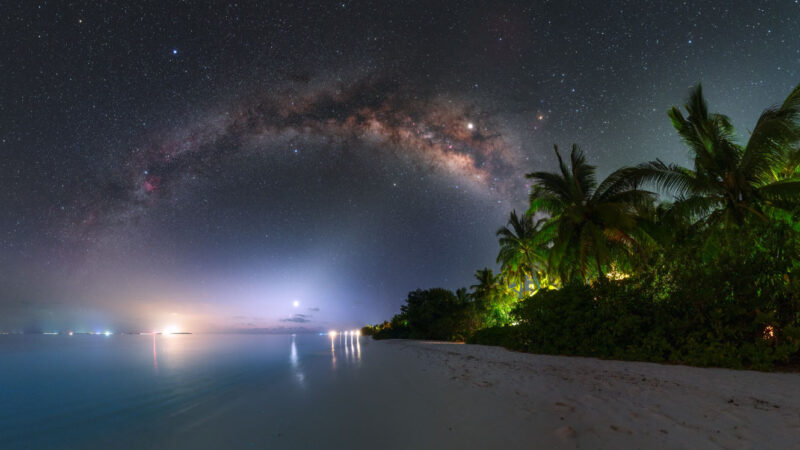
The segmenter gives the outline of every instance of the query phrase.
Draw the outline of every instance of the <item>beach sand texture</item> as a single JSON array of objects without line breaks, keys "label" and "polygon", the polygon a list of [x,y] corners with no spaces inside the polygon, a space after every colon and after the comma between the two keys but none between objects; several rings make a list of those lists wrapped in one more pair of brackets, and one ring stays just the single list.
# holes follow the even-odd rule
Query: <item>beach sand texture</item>
[{"label": "beach sand texture", "polygon": [[655,448],[800,448],[800,373],[764,373],[517,353],[496,347],[412,341],[375,341],[362,337],[363,357],[349,365],[342,354],[333,373],[309,365],[332,363],[322,355],[306,365],[305,391],[279,410],[267,407],[287,394],[267,387],[216,405],[215,414],[204,414],[191,424],[175,429],[175,441],[162,441],[165,447],[223,448],[235,442],[258,448],[489,449],[576,448],[598,449]]}]

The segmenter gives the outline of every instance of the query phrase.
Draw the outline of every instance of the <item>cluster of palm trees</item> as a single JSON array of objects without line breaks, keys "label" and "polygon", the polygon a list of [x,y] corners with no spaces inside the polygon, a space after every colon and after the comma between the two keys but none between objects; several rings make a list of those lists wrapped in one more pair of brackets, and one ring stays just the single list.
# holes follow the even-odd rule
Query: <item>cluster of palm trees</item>
[{"label": "cluster of palm trees", "polygon": [[475,297],[491,299],[518,299],[542,289],[577,280],[587,283],[600,278],[616,278],[646,267],[647,256],[655,250],[670,245],[677,233],[716,229],[731,229],[753,221],[769,222],[773,220],[792,221],[800,211],[800,85],[791,92],[782,105],[763,111],[745,144],[740,144],[729,117],[709,111],[700,86],[692,90],[684,112],[675,106],[668,112],[672,124],[690,151],[692,167],[684,167],[659,160],[619,169],[598,183],[595,166],[589,164],[580,148],[574,144],[566,162],[555,146],[558,172],[536,171],[526,176],[533,181],[529,209],[523,213],[511,212],[507,225],[497,232],[500,246],[497,262],[502,266],[497,276],[488,268],[476,272],[478,283],[473,288]]}]

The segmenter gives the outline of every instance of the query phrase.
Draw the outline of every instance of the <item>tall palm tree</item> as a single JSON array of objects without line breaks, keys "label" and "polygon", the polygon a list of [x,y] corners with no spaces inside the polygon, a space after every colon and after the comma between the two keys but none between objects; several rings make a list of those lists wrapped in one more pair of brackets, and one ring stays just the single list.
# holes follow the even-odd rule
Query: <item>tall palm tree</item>
[{"label": "tall palm tree", "polygon": [[726,116],[709,112],[699,84],[691,93],[688,101],[684,106],[688,115],[684,117],[680,109],[674,107],[668,112],[674,127],[690,150],[694,168],[686,168],[658,160],[640,165],[628,171],[630,176],[641,181],[654,183],[658,188],[675,193],[676,199],[672,208],[675,213],[710,223],[740,224],[750,217],[766,219],[772,209],[795,209],[800,199],[800,178],[797,171],[800,155],[800,86],[795,88],[780,107],[770,108],[762,113],[745,145],[738,144],[730,119]]},{"label": "tall palm tree", "polygon": [[531,191],[529,214],[544,213],[550,216],[550,226],[555,227],[555,237],[550,254],[549,262],[565,281],[580,275],[582,280],[588,281],[587,270],[595,270],[596,277],[604,277],[607,269],[615,262],[621,261],[639,247],[633,236],[637,226],[636,209],[644,204],[653,203],[654,193],[638,189],[636,181],[630,178],[624,170],[618,170],[598,184],[595,178],[595,167],[587,163],[584,154],[577,145],[573,145],[568,166],[563,160],[556,145],[555,151],[559,164],[559,172],[535,172],[525,175],[536,182]]},{"label": "tall palm tree", "polygon": [[496,262],[501,263],[501,273],[506,280],[518,286],[521,294],[528,278],[532,280],[537,290],[541,287],[542,279],[545,275],[547,264],[547,256],[552,238],[553,227],[546,227],[547,220],[543,218],[535,222],[533,214],[523,213],[520,217],[514,209],[510,214],[507,225],[499,229],[496,233],[499,239],[500,249]]}]

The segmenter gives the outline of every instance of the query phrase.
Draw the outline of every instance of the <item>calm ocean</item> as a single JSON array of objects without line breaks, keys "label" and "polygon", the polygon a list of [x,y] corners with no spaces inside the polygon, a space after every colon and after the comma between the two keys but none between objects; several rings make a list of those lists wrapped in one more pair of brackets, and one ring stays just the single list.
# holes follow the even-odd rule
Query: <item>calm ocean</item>
[{"label": "calm ocean", "polygon": [[311,410],[327,409],[335,416],[343,397],[331,397],[331,391],[357,385],[363,360],[368,357],[371,339],[340,335],[332,339],[327,335],[272,335],[195,334],[191,335],[0,335],[0,449],[83,448],[240,448],[273,446],[284,447],[292,432],[301,433],[306,426],[301,420]]}]

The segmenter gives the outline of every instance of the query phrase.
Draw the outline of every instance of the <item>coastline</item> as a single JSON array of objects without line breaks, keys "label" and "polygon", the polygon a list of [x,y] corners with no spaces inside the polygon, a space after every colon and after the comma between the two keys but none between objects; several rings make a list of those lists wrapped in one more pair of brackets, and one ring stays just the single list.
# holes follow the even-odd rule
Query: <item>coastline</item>
[{"label": "coastline", "polygon": [[767,448],[797,448],[800,429],[800,373],[768,373],[753,371],[695,367],[574,357],[517,353],[500,347],[415,341],[389,341],[387,347],[394,347],[424,365],[448,371],[454,386],[468,391],[489,390],[499,403],[485,406],[505,417],[527,412],[530,426],[520,430],[516,447],[543,446],[597,448],[686,448],[711,447],[734,448],[763,446]]},{"label": "coastline", "polygon": [[[376,341],[362,337],[358,359],[338,349],[332,366],[331,353],[320,352],[298,364],[305,376],[295,389],[288,391],[273,383],[243,386],[214,401],[213,409],[197,408],[175,418],[174,434],[158,442],[165,448],[219,448],[233,445],[260,448],[351,448],[422,449],[455,448],[471,449],[586,448],[626,449],[649,448],[797,448],[800,423],[800,374],[759,372],[519,353],[499,347],[439,342],[398,340]],[[152,446],[146,433],[130,440],[131,448]]]}]

